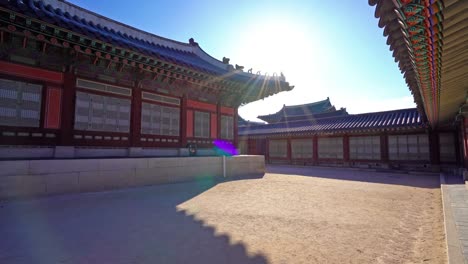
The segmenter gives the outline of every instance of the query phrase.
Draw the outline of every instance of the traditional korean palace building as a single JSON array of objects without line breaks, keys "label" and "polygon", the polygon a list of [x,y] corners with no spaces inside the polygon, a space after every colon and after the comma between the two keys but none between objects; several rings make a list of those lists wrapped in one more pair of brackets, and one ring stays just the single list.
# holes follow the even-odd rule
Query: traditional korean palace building
[{"label": "traditional korean palace building", "polygon": [[459,168],[458,172],[468,172],[468,7],[468,1],[460,0],[369,0],[369,5],[376,6],[375,15],[383,31],[395,59],[415,100],[417,108],[351,115],[344,109],[337,110],[331,104],[329,99],[309,104],[294,106],[285,106],[277,113],[258,117],[269,124],[256,124],[245,122],[239,124],[240,148],[242,153],[265,155],[268,162],[275,163],[350,166],[365,167],[416,169],[437,171],[442,168]]},{"label": "traditional korean palace building", "polygon": [[[331,105],[330,99],[303,105],[285,106],[275,114],[257,117],[270,123],[266,124],[256,124],[248,123],[239,125],[240,145],[241,153],[252,154],[264,154],[269,163],[279,163],[309,165],[354,166],[361,167],[423,169],[429,169],[431,164],[438,164],[455,165],[458,159],[457,152],[457,140],[455,131],[450,129],[436,133],[432,132],[419,113],[416,108],[381,112],[352,115],[347,113],[346,109],[337,110]],[[441,152],[436,155],[435,151]]]},{"label": "traditional korean palace building", "polygon": [[227,57],[220,61],[205,53],[192,38],[188,44],[153,35],[94,13],[62,0],[0,0],[0,159],[54,158],[130,156],[167,156],[188,155],[187,144],[197,145],[199,155],[211,155],[214,141],[221,140],[237,145],[238,106],[293,88],[285,80],[283,75],[264,76],[242,71],[242,66],[231,66]]}]

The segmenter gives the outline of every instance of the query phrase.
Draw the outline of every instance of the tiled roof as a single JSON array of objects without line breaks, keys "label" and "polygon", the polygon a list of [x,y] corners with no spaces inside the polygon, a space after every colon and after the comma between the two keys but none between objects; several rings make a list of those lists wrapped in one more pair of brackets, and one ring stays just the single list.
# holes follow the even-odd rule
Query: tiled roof
[{"label": "tiled roof", "polygon": [[267,79],[267,82],[273,84],[278,81],[271,77],[252,74],[245,72],[230,72],[227,64],[215,59],[206,53],[199,47],[197,43],[184,43],[168,39],[148,33],[102,16],[65,1],[57,0],[44,0],[40,1],[26,0],[0,0],[0,6],[54,25],[104,42],[109,43],[155,57],[165,61],[188,67],[193,68],[199,71],[215,75],[223,75],[224,79],[245,82],[251,82],[253,78]]},{"label": "tiled roof", "polygon": [[315,114],[311,114],[288,116],[284,116],[278,121],[280,122],[291,121],[308,120],[312,120],[322,118],[327,118],[343,116],[349,115],[348,114],[345,108],[343,108],[339,110],[334,110],[336,109],[332,106],[329,110]]},{"label": "tiled roof", "polygon": [[367,130],[377,130],[399,128],[425,128],[426,124],[422,120],[420,115],[416,108],[405,109],[381,112],[368,113],[326,118],[321,118],[299,121],[293,121],[271,124],[259,125],[244,127],[239,127],[239,135],[243,136],[254,135],[283,134],[306,133],[324,133]]},{"label": "tiled roof", "polygon": [[[90,20],[70,14],[69,12],[44,3],[44,1],[21,0],[15,1],[8,1],[2,0],[0,5],[8,7],[10,9],[69,30],[107,42],[114,43],[120,46],[133,49],[142,52],[149,52],[171,61],[176,61],[180,63],[187,63],[194,67],[202,69],[210,72],[221,73],[221,69],[204,61],[191,52],[176,49],[149,42],[126,33],[109,28],[106,24],[98,24]],[[113,22],[109,18],[108,22]]]},{"label": "tiled roof", "polygon": [[264,123],[253,121],[246,120],[244,119],[239,115],[238,116],[238,121],[237,123],[238,127],[242,127],[246,126],[257,125],[264,124]]},{"label": "tiled roof", "polygon": [[320,101],[307,104],[288,106],[284,105],[282,109],[277,112],[273,114],[258,116],[258,118],[263,120],[267,122],[277,122],[283,120],[288,117],[295,116],[309,116],[317,114],[326,112],[335,111],[335,107],[331,105],[329,98]]}]

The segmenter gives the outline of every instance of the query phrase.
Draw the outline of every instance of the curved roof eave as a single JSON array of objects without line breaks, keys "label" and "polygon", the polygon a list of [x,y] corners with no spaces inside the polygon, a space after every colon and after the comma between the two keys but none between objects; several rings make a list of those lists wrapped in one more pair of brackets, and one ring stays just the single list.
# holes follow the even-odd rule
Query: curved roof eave
[{"label": "curved roof eave", "polygon": [[[271,76],[258,75],[240,71],[231,72],[228,65],[206,53],[195,41],[187,43],[162,37],[136,28],[106,17],[86,9],[64,0],[24,0],[22,1],[8,1],[1,5],[22,5],[22,7],[32,9],[31,13],[37,13],[36,10],[48,16],[51,14],[57,15],[57,10],[62,15],[67,15],[64,19],[72,22],[73,31],[82,32],[94,38],[98,34],[102,33],[102,38],[109,42],[109,35],[115,35],[116,40],[124,40],[123,46],[130,44],[131,48],[140,51],[142,49],[150,53],[160,53],[163,58],[175,61],[183,65],[187,64],[197,69],[216,75],[223,75],[228,80],[244,82],[256,78],[267,79]],[[284,77],[277,77],[280,81],[285,82]],[[54,21],[60,18],[48,18]]]}]

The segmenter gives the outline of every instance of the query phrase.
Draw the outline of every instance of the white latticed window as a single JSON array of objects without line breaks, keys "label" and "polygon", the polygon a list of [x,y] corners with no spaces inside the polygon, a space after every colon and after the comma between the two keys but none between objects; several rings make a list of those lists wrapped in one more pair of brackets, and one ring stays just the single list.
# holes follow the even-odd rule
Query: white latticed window
[{"label": "white latticed window", "polygon": [[195,133],[195,137],[204,138],[209,138],[210,136],[210,113],[206,112],[195,111],[194,114]]},{"label": "white latticed window", "polygon": [[114,98],[116,97],[98,95],[84,92],[77,92],[76,96],[75,115],[75,119],[74,128],[77,130],[112,132],[121,132],[128,133],[130,128],[130,117],[131,101],[128,99]]},{"label": "white latticed window", "polygon": [[269,143],[269,156],[275,158],[287,158],[287,140],[283,139],[285,140],[270,140]]},{"label": "white latticed window", "polygon": [[443,133],[439,134],[439,141],[440,157],[440,161],[445,162],[454,162],[456,161],[456,157],[455,140],[454,135],[451,133]]},{"label": "white latticed window", "polygon": [[322,158],[329,159],[343,159],[343,138],[341,137],[332,137],[330,138],[318,138],[318,157],[324,159]]},{"label": "white latticed window", "polygon": [[42,86],[40,85],[23,82],[4,79],[0,79],[0,125],[5,126],[32,127],[39,127],[40,125],[41,102]]},{"label": "white latticed window", "polygon": [[425,134],[420,134],[416,135],[392,135],[388,137],[389,145],[389,160],[429,160],[429,145],[428,136]]},{"label": "white latticed window", "polygon": [[291,142],[291,154],[293,159],[308,158],[312,158],[313,156],[313,143],[312,139],[292,139]]},{"label": "white latticed window", "polygon": [[366,136],[364,137],[350,137],[349,140],[350,150],[349,148],[350,154],[350,159],[373,160],[378,160],[381,158],[380,143],[380,136]]},{"label": "white latticed window", "polygon": [[233,139],[234,128],[233,127],[233,117],[231,116],[222,115],[221,118],[221,138],[226,139]]},{"label": "white latticed window", "polygon": [[179,108],[173,107],[162,106],[154,104],[146,103],[142,103],[141,126],[141,134],[163,135],[174,136],[179,136],[180,118],[180,112]]}]

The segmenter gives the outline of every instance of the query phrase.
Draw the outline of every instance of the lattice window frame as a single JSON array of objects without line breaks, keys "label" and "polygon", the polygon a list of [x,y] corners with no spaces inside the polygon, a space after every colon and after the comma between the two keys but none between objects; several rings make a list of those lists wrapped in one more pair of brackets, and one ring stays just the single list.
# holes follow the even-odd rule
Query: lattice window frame
[{"label": "lattice window frame", "polygon": [[[144,102],[142,103],[141,120],[141,134],[151,135],[172,136],[180,136],[180,108],[176,107],[165,106],[161,105]],[[163,121],[167,119],[167,122]]]},{"label": "lattice window frame", "polygon": [[318,158],[321,159],[343,159],[344,157],[343,144],[343,137],[319,137],[317,143],[318,141]]},{"label": "lattice window frame", "polygon": [[221,115],[221,138],[224,139],[228,139],[232,140],[234,137],[234,120],[233,116],[225,115]]},{"label": "lattice window frame", "polygon": [[349,139],[349,143],[350,159],[355,160],[381,160],[381,153],[380,136],[350,136]]},{"label": "lattice window frame", "polygon": [[455,135],[452,133],[447,132],[449,133],[439,133],[439,149],[440,161],[443,162],[447,162],[452,163],[457,161],[456,148],[456,142]]},{"label": "lattice window frame", "polygon": [[388,135],[388,144],[389,160],[398,160],[421,161],[430,161],[429,143],[429,139],[427,134],[411,134],[407,135]]},{"label": "lattice window frame", "polygon": [[76,93],[75,106],[75,116],[74,129],[76,130],[102,132],[130,133],[130,128],[131,104],[131,100],[118,97],[104,95],[100,95],[92,93],[77,91]]},{"label": "lattice window frame", "polygon": [[194,127],[194,136],[197,138],[210,138],[210,129],[211,123],[210,114],[209,112],[199,111],[194,111],[194,123],[193,121]]},{"label": "lattice window frame", "polygon": [[313,158],[313,142],[312,138],[308,139],[291,139],[291,155],[292,159],[309,159]]},{"label": "lattice window frame", "polygon": [[269,142],[268,149],[269,157],[274,158],[287,158],[287,149],[288,143],[286,139],[270,139]]},{"label": "lattice window frame", "polygon": [[46,88],[42,85],[23,81],[12,80],[4,78],[0,78],[0,126],[29,127],[39,128],[41,125],[41,119],[43,99],[43,90]]}]

